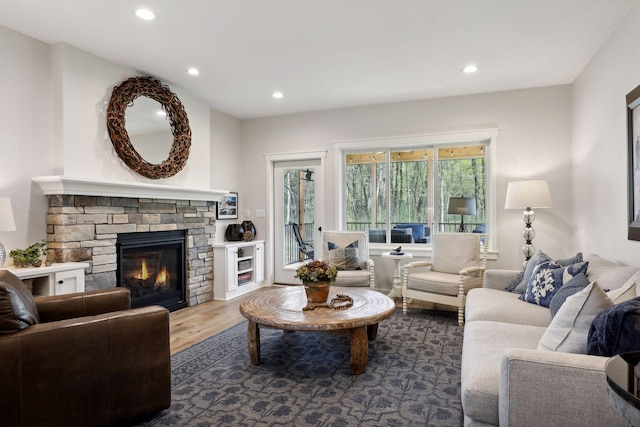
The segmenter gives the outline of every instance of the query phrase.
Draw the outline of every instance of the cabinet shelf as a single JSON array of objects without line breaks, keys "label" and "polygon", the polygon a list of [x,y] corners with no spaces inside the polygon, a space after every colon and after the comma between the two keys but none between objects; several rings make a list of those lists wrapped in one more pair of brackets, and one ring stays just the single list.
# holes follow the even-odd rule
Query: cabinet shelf
[{"label": "cabinet shelf", "polygon": [[[256,289],[264,285],[264,240],[244,242],[231,242],[223,244],[214,244],[214,299],[221,300],[228,300]],[[243,256],[239,257],[238,252],[241,248]]]}]

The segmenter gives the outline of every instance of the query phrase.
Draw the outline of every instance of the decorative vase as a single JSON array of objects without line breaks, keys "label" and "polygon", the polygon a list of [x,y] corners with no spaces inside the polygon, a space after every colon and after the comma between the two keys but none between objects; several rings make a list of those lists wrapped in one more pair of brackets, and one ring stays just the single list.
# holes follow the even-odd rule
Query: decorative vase
[{"label": "decorative vase", "polygon": [[329,291],[330,285],[329,281],[320,282],[308,281],[303,282],[308,303],[323,304],[327,302]]},{"label": "decorative vase", "polygon": [[257,233],[254,224],[249,220],[244,220],[241,225],[243,229],[244,233],[243,236],[243,240],[248,241],[255,239]]}]

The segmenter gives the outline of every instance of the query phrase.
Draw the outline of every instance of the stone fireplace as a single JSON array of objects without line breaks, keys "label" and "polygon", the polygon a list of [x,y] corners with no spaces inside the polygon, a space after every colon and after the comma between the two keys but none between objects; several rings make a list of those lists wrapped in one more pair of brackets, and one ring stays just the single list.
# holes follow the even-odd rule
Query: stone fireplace
[{"label": "stone fireplace", "polygon": [[[55,262],[69,262],[80,261],[90,263],[85,279],[85,290],[91,290],[115,287],[117,283],[118,267],[117,239],[119,234],[142,233],[161,231],[180,231],[184,233],[185,259],[184,268],[186,303],[191,306],[213,299],[213,245],[215,238],[215,200],[226,191],[213,190],[192,190],[184,188],[125,183],[116,185],[99,181],[76,180],[63,177],[41,177],[34,179],[42,188],[48,199],[49,206],[46,218],[49,259]],[[176,198],[159,198],[162,194]],[[89,193],[111,195],[86,195]],[[136,193],[143,197],[134,197]]]}]

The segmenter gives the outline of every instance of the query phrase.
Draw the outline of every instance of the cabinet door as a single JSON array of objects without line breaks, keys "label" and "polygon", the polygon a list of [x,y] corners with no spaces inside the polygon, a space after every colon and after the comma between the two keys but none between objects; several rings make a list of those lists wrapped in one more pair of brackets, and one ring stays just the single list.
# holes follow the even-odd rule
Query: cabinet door
[{"label": "cabinet door", "polygon": [[229,292],[234,291],[237,287],[237,260],[238,258],[237,253],[238,247],[231,247],[226,249],[226,272],[227,291]]},{"label": "cabinet door", "polygon": [[256,243],[255,247],[254,262],[254,280],[256,283],[260,283],[264,281],[264,243]]},{"label": "cabinet door", "polygon": [[77,270],[72,270],[55,273],[53,276],[54,282],[54,295],[66,294],[84,291],[84,269],[79,269]]}]

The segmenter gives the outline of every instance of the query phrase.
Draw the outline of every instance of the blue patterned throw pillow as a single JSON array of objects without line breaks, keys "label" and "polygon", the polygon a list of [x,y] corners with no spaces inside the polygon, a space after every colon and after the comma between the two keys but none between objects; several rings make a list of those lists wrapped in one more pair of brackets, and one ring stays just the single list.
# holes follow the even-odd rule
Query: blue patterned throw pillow
[{"label": "blue patterned throw pillow", "polygon": [[549,308],[552,299],[556,291],[580,273],[587,273],[588,262],[577,263],[564,267],[554,261],[550,261],[541,264],[536,267],[527,286],[525,293],[520,296],[522,300]]}]

